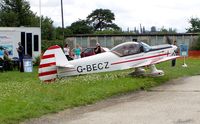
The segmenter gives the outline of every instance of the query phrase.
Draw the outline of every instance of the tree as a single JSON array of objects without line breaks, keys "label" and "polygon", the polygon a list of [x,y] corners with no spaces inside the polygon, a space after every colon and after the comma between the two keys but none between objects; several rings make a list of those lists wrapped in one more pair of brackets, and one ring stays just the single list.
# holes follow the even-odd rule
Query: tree
[{"label": "tree", "polygon": [[121,30],[121,28],[114,23],[110,24],[109,23],[105,29],[110,30],[108,29],[113,30]]},{"label": "tree", "polygon": [[[62,27],[57,27],[55,30],[56,35],[56,39],[61,40],[63,40],[63,31]],[[71,30],[68,28],[64,28],[64,34],[65,36],[70,35],[72,35],[73,34]]]},{"label": "tree", "polygon": [[22,26],[39,26],[39,21],[36,15],[36,13],[34,13],[30,10],[30,6],[29,2],[28,2],[24,0],[2,0],[0,3],[0,26],[9,26],[7,27],[13,26],[17,27]]},{"label": "tree", "polygon": [[114,19],[115,21],[115,18],[114,13],[110,12],[112,11],[108,9],[97,9],[95,10],[90,14],[87,16],[87,22],[93,27],[95,31],[99,30],[108,29],[120,30],[120,29],[117,25],[112,22]]},{"label": "tree", "polygon": [[[34,13],[30,10],[30,3],[25,0],[2,0],[0,3],[0,26],[15,27],[23,26],[30,27],[34,27],[38,26],[39,27],[40,18]],[[50,40],[55,39],[55,31],[53,26],[53,22],[50,18],[41,16],[42,27],[41,31],[42,37],[42,39]]]},{"label": "tree", "polygon": [[55,29],[53,25],[53,21],[50,19],[52,18],[44,17],[42,15],[41,20],[42,24],[42,28],[41,31],[42,29],[41,36],[42,34],[42,39],[51,40],[55,39]]},{"label": "tree", "polygon": [[176,29],[170,28],[167,30],[168,29],[164,28],[164,25],[160,30],[159,33],[165,33],[163,34],[170,33],[176,33]]},{"label": "tree", "polygon": [[164,25],[160,30],[159,33],[168,33],[168,31],[165,27],[164,29]]},{"label": "tree", "polygon": [[93,32],[93,28],[90,26],[88,24],[85,20],[80,20],[79,18],[79,20],[73,23],[72,23],[70,27],[68,27],[72,32],[74,34],[88,34]]},{"label": "tree", "polygon": [[189,21],[190,25],[191,23],[191,28],[190,26],[188,30],[187,28],[187,32],[192,33],[200,32],[200,19],[198,18],[191,18]]},{"label": "tree", "polygon": [[95,31],[94,34],[105,34],[103,35],[112,34],[121,34],[125,33],[120,30],[104,30],[102,31]]},{"label": "tree", "polygon": [[6,26],[11,27],[16,27],[14,26],[18,25],[18,20],[16,14],[14,12],[10,12],[4,13],[6,12],[0,12],[0,26],[4,26],[2,27]]},{"label": "tree", "polygon": [[168,32],[171,33],[177,33],[177,31],[174,27],[174,30],[173,28],[169,28]]}]

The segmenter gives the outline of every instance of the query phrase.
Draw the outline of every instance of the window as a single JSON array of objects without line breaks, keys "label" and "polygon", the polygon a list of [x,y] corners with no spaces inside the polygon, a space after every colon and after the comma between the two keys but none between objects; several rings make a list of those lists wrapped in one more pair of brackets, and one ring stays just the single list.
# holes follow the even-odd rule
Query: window
[{"label": "window", "polygon": [[33,53],[32,48],[32,44],[33,46],[32,41],[32,33],[26,33],[26,42],[27,40],[26,45],[27,54],[31,56],[32,58],[32,51]]},{"label": "window", "polygon": [[140,48],[140,44],[133,42],[127,42],[122,44],[121,44],[117,46],[112,49],[111,48],[111,52],[112,52],[116,54],[121,57],[126,56],[132,55],[142,52]]},{"label": "window", "polygon": [[25,55],[25,32],[21,32],[21,43],[24,48],[24,51],[23,51]]},{"label": "window", "polygon": [[94,52],[94,49],[92,48],[88,48],[86,49],[82,52],[87,53]]},{"label": "window", "polygon": [[34,51],[39,51],[39,39],[38,35],[34,35]]},{"label": "window", "polygon": [[140,46],[142,46],[139,48],[143,49],[140,51],[147,52],[151,49],[151,48],[152,47],[147,44],[143,42],[140,42]]}]

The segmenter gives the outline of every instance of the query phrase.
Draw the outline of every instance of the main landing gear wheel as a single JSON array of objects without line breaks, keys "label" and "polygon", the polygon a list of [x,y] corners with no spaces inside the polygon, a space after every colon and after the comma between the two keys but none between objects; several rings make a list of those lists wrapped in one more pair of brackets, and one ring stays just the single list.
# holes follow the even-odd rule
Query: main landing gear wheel
[{"label": "main landing gear wheel", "polygon": [[136,68],[134,69],[136,70],[128,75],[137,76],[144,76],[146,71],[145,69],[141,68]]},{"label": "main landing gear wheel", "polygon": [[144,73],[147,71],[145,69],[139,68],[135,68],[135,71],[131,73],[130,74],[130,75],[135,76],[144,76],[157,77],[165,75],[163,74],[165,73],[161,70],[158,70],[155,65],[150,65],[150,72],[148,73]]}]

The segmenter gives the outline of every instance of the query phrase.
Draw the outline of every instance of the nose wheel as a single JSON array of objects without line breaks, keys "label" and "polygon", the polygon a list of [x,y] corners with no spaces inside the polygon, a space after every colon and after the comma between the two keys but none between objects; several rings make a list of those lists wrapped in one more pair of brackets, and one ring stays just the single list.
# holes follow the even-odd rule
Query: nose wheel
[{"label": "nose wheel", "polygon": [[158,70],[155,65],[151,65],[150,67],[150,71],[149,75],[153,77],[157,77],[162,76],[164,75],[164,71],[162,70]]}]

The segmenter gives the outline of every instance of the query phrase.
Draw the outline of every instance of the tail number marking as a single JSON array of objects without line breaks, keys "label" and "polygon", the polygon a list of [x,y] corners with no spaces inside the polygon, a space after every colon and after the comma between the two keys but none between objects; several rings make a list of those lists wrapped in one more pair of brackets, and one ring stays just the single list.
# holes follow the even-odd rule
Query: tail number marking
[{"label": "tail number marking", "polygon": [[109,64],[108,66],[109,62],[102,62],[104,63],[100,63],[96,64],[97,63],[94,64],[82,66],[77,66],[77,71],[78,73],[87,72],[96,71],[100,70],[107,69],[109,68]]}]

